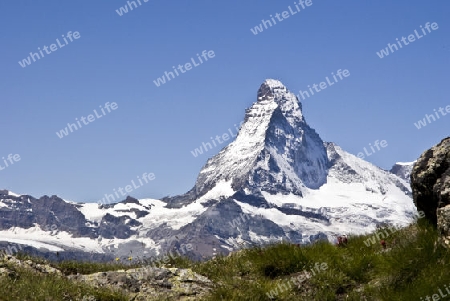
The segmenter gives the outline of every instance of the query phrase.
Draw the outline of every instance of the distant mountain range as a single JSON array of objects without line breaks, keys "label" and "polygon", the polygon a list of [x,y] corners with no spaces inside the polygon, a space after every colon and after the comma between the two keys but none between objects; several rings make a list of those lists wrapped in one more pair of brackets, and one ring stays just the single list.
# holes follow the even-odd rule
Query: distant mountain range
[{"label": "distant mountain range", "polygon": [[156,256],[188,255],[199,260],[220,253],[228,253],[241,247],[283,240],[298,244],[305,244],[320,239],[334,240],[336,235],[367,233],[380,224],[407,225],[416,213],[411,194],[409,175],[413,163],[397,163],[389,173],[343,150],[334,143],[324,142],[305,120],[299,100],[280,81],[268,79],[262,84],[257,93],[257,101],[246,111],[244,121],[235,140],[206,162],[199,174],[194,187],[185,194],[160,200],[127,198],[119,203],[112,204],[78,203],[66,201],[56,196],[36,198],[26,195],[17,195],[7,191],[0,191],[0,246],[5,250],[22,249],[49,257],[107,260],[117,257],[127,257],[156,260]]}]

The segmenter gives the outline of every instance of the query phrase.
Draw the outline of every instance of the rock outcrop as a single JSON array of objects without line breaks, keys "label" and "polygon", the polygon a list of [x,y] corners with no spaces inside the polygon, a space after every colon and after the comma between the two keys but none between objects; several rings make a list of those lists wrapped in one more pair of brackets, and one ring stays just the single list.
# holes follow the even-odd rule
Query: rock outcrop
[{"label": "rock outcrop", "polygon": [[425,217],[438,227],[444,235],[449,234],[450,220],[450,208],[445,206],[450,205],[450,137],[442,140],[439,144],[424,152],[417,161],[414,166],[411,175],[411,184],[413,195],[413,199],[416,206],[419,211],[424,211]]},{"label": "rock outcrop", "polygon": [[152,300],[197,300],[208,293],[212,287],[212,282],[207,278],[196,273],[189,269],[144,267],[134,269],[95,273],[88,275],[75,275],[69,276],[69,279],[83,282],[96,287],[108,287],[112,289],[119,289],[131,297],[131,300],[141,301]]},{"label": "rock outcrop", "polygon": [[33,262],[32,260],[20,260],[13,256],[2,253],[0,253],[0,277],[7,276],[11,277],[13,275],[17,276],[19,274],[10,267],[13,266],[28,270],[40,275],[51,274],[55,274],[59,276],[63,276],[62,272],[57,269],[52,267],[48,264],[40,263]]}]

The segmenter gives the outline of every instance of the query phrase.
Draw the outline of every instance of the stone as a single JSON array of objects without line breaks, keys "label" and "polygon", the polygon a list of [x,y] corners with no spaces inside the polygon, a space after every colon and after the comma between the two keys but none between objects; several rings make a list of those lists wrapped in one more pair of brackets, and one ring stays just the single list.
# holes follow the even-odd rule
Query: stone
[{"label": "stone", "polygon": [[[423,153],[414,165],[411,175],[411,186],[413,194],[413,199],[416,206],[419,211],[424,211],[425,217],[437,226],[438,220],[438,214],[447,214],[447,209],[437,210],[450,204],[450,137],[442,140],[440,143]],[[444,216],[440,219],[442,223],[448,219]]]},{"label": "stone", "polygon": [[167,268],[156,268],[149,266],[148,267],[131,269],[119,271],[113,271],[96,273],[88,275],[74,275],[68,276],[68,278],[77,281],[83,282],[95,287],[101,287],[106,286],[115,289],[120,289],[125,293],[133,297],[133,300],[155,300],[155,298],[166,300],[163,298],[172,298],[176,300],[197,300],[209,292],[213,284],[209,279],[196,273],[189,269]]},{"label": "stone", "polygon": [[439,240],[442,243],[446,246],[450,246],[450,205],[440,208],[438,208],[437,213],[437,228],[439,232],[440,236]]}]

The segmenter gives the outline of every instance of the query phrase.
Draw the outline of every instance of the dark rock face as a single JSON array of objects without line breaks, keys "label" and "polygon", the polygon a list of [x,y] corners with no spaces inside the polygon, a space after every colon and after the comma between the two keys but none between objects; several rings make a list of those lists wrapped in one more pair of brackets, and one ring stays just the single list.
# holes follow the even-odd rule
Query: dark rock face
[{"label": "dark rock face", "polygon": [[[112,239],[115,237],[122,239],[128,238],[132,235],[136,235],[136,231],[131,230],[130,227],[142,225],[137,221],[132,219],[127,215],[117,217],[107,213],[102,219],[99,228],[99,233],[103,238]],[[127,224],[127,219],[129,221]]]},{"label": "dark rock face", "polygon": [[[90,226],[85,225],[90,222],[86,220],[84,215],[77,208],[78,205],[69,203],[56,196],[44,196],[38,199],[28,195],[16,196],[9,195],[4,191],[0,191],[0,201],[3,205],[0,209],[0,230],[7,230],[13,227],[18,227],[26,229],[33,227],[37,224],[43,229],[59,231],[65,231],[72,234],[73,237],[88,237],[95,240],[100,235],[108,239],[119,238],[126,239],[137,233],[130,228],[142,225],[141,223],[127,215],[116,217],[107,213],[103,218],[98,226],[97,223]],[[129,212],[135,212],[138,218],[146,215],[150,213],[132,208]],[[137,203],[136,199],[129,197],[122,203]],[[109,206],[113,208],[116,203]]]},{"label": "dark rock face", "polygon": [[1,194],[0,200],[4,205],[0,210],[0,230],[6,230],[12,227],[19,227],[27,229],[37,224],[43,228],[54,225],[61,231],[69,231],[75,235],[81,235],[86,232],[85,219],[83,215],[76,209],[75,205],[66,202],[56,196],[44,196],[38,199],[27,195],[23,195],[18,197],[4,194]]},{"label": "dark rock face", "polygon": [[450,204],[450,137],[444,139],[437,145],[423,153],[414,166],[411,175],[411,186],[413,193],[414,203],[419,211],[424,211],[426,217],[436,225],[438,220],[437,214],[437,210]]}]

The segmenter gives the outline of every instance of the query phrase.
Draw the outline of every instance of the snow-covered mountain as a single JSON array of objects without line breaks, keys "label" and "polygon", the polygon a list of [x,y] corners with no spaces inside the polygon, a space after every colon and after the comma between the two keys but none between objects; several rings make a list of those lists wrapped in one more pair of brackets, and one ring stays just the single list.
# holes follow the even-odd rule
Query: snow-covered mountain
[{"label": "snow-covered mountain", "polygon": [[390,172],[398,176],[403,179],[409,183],[410,183],[410,176],[414,165],[416,161],[412,162],[398,162],[391,168]]},{"label": "snow-covered mountain", "polygon": [[[75,256],[80,252],[86,252],[97,258],[104,256],[128,256],[147,257],[168,254],[183,254],[198,258],[206,257],[219,253],[226,253],[246,245],[266,243],[273,241],[286,240],[296,243],[305,243],[324,238],[331,240],[338,234],[363,233],[374,230],[378,224],[387,223],[401,226],[408,224],[416,213],[407,181],[348,153],[335,144],[323,142],[319,136],[305,121],[300,102],[279,80],[266,80],[258,90],[257,100],[246,112],[244,121],[235,140],[207,162],[200,172],[194,187],[186,194],[160,200],[128,198],[120,203],[105,205],[67,202],[55,196],[36,199],[30,196],[18,196],[0,192],[0,241],[17,244],[32,240],[36,247],[58,250],[62,253],[66,251]],[[53,224],[55,229],[48,231]]]}]

